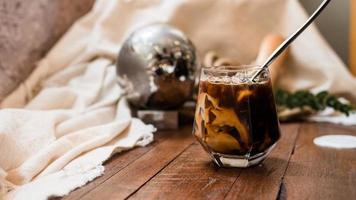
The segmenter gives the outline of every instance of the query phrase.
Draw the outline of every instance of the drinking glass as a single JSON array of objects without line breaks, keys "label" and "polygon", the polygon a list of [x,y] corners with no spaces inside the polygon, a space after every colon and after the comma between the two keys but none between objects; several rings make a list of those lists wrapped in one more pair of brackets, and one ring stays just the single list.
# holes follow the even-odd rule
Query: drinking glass
[{"label": "drinking glass", "polygon": [[269,71],[266,69],[257,77],[251,81],[252,76],[260,69],[260,66],[254,66],[244,65],[242,66],[226,66],[203,68],[201,72],[195,117],[193,128],[193,134],[208,153],[216,164],[223,167],[246,167],[258,164],[264,160],[276,143],[280,137],[280,131]]}]

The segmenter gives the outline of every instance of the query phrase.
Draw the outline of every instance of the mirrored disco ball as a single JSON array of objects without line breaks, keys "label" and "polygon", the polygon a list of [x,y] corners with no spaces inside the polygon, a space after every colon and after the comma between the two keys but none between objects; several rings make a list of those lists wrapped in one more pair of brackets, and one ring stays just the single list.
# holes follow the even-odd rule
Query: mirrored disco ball
[{"label": "mirrored disco ball", "polygon": [[136,107],[142,109],[158,109],[163,110],[176,108],[180,106],[187,100],[191,98],[195,79],[195,74],[197,70],[197,61],[195,49],[192,43],[180,30],[165,24],[152,24],[139,29],[132,33],[124,43],[119,53],[117,65],[117,69],[118,81],[120,85],[126,92],[127,98],[130,103]]}]

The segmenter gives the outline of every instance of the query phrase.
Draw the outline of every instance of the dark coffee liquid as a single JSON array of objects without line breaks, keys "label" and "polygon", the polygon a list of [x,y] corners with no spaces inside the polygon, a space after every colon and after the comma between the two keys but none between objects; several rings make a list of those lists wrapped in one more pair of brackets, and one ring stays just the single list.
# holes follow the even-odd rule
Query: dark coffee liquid
[{"label": "dark coffee liquid", "polygon": [[201,81],[200,84],[194,129],[194,134],[207,150],[225,154],[242,155],[249,153],[252,155],[263,152],[274,144],[280,138],[279,124],[277,116],[273,94],[270,81],[262,83],[231,84],[219,83],[215,83],[207,81]]}]

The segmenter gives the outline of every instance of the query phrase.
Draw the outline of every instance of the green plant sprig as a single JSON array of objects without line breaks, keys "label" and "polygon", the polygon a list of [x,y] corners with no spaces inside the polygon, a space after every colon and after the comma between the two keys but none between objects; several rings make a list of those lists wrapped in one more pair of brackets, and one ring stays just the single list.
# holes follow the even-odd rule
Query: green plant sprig
[{"label": "green plant sprig", "polygon": [[314,110],[319,111],[323,110],[327,107],[331,107],[335,110],[345,114],[347,116],[349,116],[350,112],[355,110],[355,106],[351,104],[347,103],[343,103],[335,96],[330,94],[326,91],[322,91],[316,94],[310,92],[305,90],[295,91],[297,92],[291,93],[280,89],[276,91],[276,102],[278,106],[283,106],[289,108],[302,108],[308,106]]}]

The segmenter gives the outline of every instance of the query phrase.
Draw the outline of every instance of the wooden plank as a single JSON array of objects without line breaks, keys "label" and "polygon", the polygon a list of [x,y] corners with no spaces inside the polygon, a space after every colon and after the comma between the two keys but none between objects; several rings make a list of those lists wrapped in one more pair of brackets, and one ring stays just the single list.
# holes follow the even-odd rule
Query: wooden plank
[{"label": "wooden plank", "polygon": [[85,186],[76,190],[72,192],[67,196],[62,199],[68,200],[72,200],[79,199],[98,186],[127,166],[134,161],[152,149],[163,141],[168,138],[170,132],[163,132],[161,131],[156,133],[154,138],[154,142],[149,145],[145,147],[136,148],[125,152],[120,153],[114,156],[105,163],[105,172],[103,176],[99,177]]},{"label": "wooden plank", "polygon": [[356,186],[356,150],[340,150],[318,147],[313,144],[313,139],[318,136],[329,134],[349,134],[356,135],[355,127],[351,127],[347,128],[340,126],[325,124],[304,124],[299,135],[294,153],[292,157],[284,179],[285,187],[285,195],[287,199],[355,199],[356,195],[355,184]]},{"label": "wooden plank", "polygon": [[350,29],[349,33],[350,37],[349,58],[349,65],[350,69],[354,76],[355,74],[356,76],[356,0],[350,0]]},{"label": "wooden plank", "polygon": [[262,165],[261,165],[243,170],[241,174],[237,179],[225,199],[259,199],[264,200],[273,199],[273,200],[277,199],[281,185],[282,180],[286,170],[288,166],[289,160],[294,148],[295,142],[297,138],[300,125],[298,124],[286,124],[281,126],[282,134],[281,138],[275,149],[272,151],[270,156],[266,159]]},{"label": "wooden plank", "polygon": [[158,144],[148,152],[117,173],[92,190],[87,193],[81,199],[124,199],[137,190],[154,176],[185,150],[189,146],[193,143],[194,139],[191,133],[191,127],[187,127],[182,130],[177,131],[173,134],[169,138]]},{"label": "wooden plank", "polygon": [[263,165],[244,170],[231,168],[218,168],[212,164],[208,156],[198,144],[193,145],[188,149],[179,157],[133,195],[129,199],[178,199],[214,199],[223,199],[227,195],[227,199],[236,199],[240,198],[244,199],[254,197],[262,199],[276,199],[280,185],[281,179],[284,173],[298,133],[299,124],[282,125],[282,138],[270,156]]},{"label": "wooden plank", "polygon": [[210,199],[216,200],[223,199],[225,195],[229,190],[231,186],[242,170],[230,168],[219,168],[211,162],[210,158],[200,145],[200,144],[196,142],[180,156],[169,165],[131,197],[130,199]]}]

